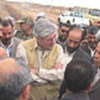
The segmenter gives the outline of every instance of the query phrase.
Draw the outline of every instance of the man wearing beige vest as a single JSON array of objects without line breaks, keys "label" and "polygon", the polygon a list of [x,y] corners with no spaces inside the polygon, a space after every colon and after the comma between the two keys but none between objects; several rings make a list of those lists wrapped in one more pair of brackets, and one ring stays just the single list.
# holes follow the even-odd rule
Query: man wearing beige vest
[{"label": "man wearing beige vest", "polygon": [[62,47],[58,44],[56,44],[57,32],[56,26],[50,21],[46,19],[39,19],[35,24],[34,28],[35,38],[25,41],[20,44],[17,49],[16,57],[23,59],[26,64],[30,67],[30,71],[34,81],[32,85],[31,100],[55,100],[56,97],[57,99],[57,95],[60,82],[63,79],[64,67],[65,66],[63,62],[63,52]]}]

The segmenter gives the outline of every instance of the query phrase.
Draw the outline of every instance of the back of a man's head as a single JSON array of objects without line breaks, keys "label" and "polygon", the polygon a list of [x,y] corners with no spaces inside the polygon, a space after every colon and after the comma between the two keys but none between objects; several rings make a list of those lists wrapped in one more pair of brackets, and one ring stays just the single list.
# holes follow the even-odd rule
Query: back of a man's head
[{"label": "back of a man's head", "polygon": [[76,92],[81,92],[87,90],[91,83],[92,83],[94,76],[94,68],[90,62],[86,60],[76,59],[74,60],[72,60],[68,65],[65,72],[65,81],[68,89],[73,92],[75,93]]},{"label": "back of a man's head", "polygon": [[[11,58],[8,58],[0,61],[0,100],[19,100],[19,99],[23,93],[23,92],[25,88],[31,81],[31,77],[29,73],[29,70],[25,69],[27,68],[22,67],[18,64],[17,64],[15,60]],[[27,100],[29,99],[25,99],[25,100]],[[24,99],[20,99],[23,100],[24,100]]]},{"label": "back of a man's head", "polygon": [[83,39],[84,35],[83,36],[83,31],[79,26],[75,25],[71,26],[71,27],[67,35],[67,37],[72,33],[78,36],[80,36],[80,41]]}]

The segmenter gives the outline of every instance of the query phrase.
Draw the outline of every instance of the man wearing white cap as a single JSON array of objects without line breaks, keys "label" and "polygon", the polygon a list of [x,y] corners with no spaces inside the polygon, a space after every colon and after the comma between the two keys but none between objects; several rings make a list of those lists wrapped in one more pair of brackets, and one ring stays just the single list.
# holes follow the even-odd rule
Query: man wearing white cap
[{"label": "man wearing white cap", "polygon": [[41,13],[38,13],[35,19],[35,21],[39,20],[40,18],[44,18],[42,19],[46,18],[46,14],[43,12],[39,12]]}]

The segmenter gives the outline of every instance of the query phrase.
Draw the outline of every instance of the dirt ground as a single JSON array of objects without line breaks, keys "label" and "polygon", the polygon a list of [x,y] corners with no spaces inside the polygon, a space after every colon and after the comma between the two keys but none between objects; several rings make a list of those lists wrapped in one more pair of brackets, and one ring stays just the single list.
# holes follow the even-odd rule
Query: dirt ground
[{"label": "dirt ground", "polygon": [[46,13],[47,17],[48,18],[54,22],[55,23],[57,23],[57,19],[60,14],[65,11],[69,9],[68,8],[60,7],[45,6],[41,5],[24,3],[7,2],[2,0],[0,0],[0,17],[3,18],[6,16],[10,16],[8,15],[12,16],[17,20],[25,17],[29,17],[34,20],[36,16],[39,12],[43,12],[42,11]]}]

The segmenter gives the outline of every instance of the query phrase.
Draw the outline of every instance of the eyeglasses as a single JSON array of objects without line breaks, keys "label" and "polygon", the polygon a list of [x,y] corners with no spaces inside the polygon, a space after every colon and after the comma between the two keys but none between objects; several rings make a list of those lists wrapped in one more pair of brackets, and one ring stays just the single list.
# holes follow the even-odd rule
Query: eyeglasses
[{"label": "eyeglasses", "polygon": [[64,34],[64,32],[68,33],[69,31],[68,29],[67,31],[63,29],[60,31],[63,32]]}]

